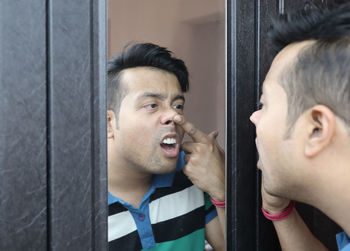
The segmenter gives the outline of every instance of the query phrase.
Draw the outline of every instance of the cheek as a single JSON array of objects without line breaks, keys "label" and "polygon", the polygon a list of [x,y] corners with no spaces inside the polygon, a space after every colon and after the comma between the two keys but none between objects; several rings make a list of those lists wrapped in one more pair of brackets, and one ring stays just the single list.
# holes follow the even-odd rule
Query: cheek
[{"label": "cheek", "polygon": [[266,134],[266,130],[265,128],[264,121],[262,121],[256,125],[256,137],[257,143],[259,146],[260,147],[264,144],[266,136],[267,138],[268,136]]},{"label": "cheek", "polygon": [[130,144],[135,145],[135,147],[142,146],[148,144],[153,141],[151,139],[154,135],[154,130],[141,123],[131,122],[133,123],[123,124],[124,125],[120,129],[121,136],[124,138],[124,142],[126,142]]},{"label": "cheek", "polygon": [[277,152],[279,147],[280,141],[280,136],[279,132],[280,128],[279,127],[275,125],[273,126],[267,123],[263,120],[261,120],[257,126],[256,129],[257,138],[256,140],[257,145],[257,149],[261,158],[264,160],[272,158]]}]

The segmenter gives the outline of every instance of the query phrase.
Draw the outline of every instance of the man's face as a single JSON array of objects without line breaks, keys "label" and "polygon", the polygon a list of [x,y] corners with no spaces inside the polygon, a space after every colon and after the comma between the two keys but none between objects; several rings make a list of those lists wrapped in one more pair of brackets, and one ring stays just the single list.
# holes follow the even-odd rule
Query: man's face
[{"label": "man's face", "polygon": [[114,127],[114,134],[116,150],[123,163],[126,163],[130,168],[134,168],[138,171],[153,174],[170,172],[175,169],[180,148],[180,144],[183,138],[183,129],[175,125],[172,119],[175,114],[183,114],[184,100],[180,85],[175,75],[162,70],[146,67],[138,67],[129,69],[123,71],[121,80],[127,89],[127,93],[121,104],[117,126]]},{"label": "man's face", "polygon": [[294,138],[294,132],[290,137],[286,138],[287,124],[287,96],[285,91],[280,84],[280,75],[284,67],[290,67],[291,60],[294,58],[299,48],[289,47],[289,46],[279,53],[274,60],[263,84],[263,90],[261,98],[262,108],[256,111],[252,114],[250,119],[256,125],[256,144],[259,156],[258,168],[262,170],[263,180],[265,190],[270,194],[282,196],[287,194],[288,187],[292,186],[295,173],[293,170],[297,162],[296,156],[298,156]]}]

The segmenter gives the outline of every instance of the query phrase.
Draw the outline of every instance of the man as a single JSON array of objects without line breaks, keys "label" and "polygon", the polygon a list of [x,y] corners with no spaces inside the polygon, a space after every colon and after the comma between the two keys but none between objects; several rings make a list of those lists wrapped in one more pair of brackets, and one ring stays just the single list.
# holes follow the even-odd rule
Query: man
[{"label": "man", "polygon": [[256,143],[259,154],[258,168],[262,170],[262,194],[263,202],[262,209],[265,216],[273,221],[283,250],[326,250],[325,246],[313,236],[294,208],[294,200],[307,203],[318,208],[342,227],[345,232],[338,234],[337,239],[339,250],[350,250],[349,238],[350,230],[350,75],[350,3],[330,10],[318,8],[286,16],[275,22],[271,35],[272,40],[282,49],[274,60],[263,84],[263,93],[261,97],[262,108],[252,114],[251,120],[256,126]]},{"label": "man", "polygon": [[[195,129],[183,116],[185,99],[183,94],[188,88],[188,73],[184,62],[173,57],[168,50],[153,44],[146,43],[129,46],[118,56],[110,60],[108,67],[108,110],[107,114],[108,138],[108,199],[109,203],[108,238],[110,250],[173,250],[204,251],[205,238],[217,250],[224,250],[224,208],[220,208],[216,211],[209,199],[208,193],[219,207],[220,201],[224,201],[224,184],[218,184],[218,180],[222,181],[224,161],[223,152],[215,142],[216,132],[206,135]],[[198,170],[208,170],[208,164],[216,176],[212,177],[197,177],[198,167],[205,167]],[[184,132],[188,132],[195,141],[181,146]],[[191,180],[208,194],[206,196],[202,191],[192,184]],[[184,153],[181,148],[187,152],[184,163]],[[174,116],[179,123],[175,125]],[[202,149],[199,153],[195,149]]]}]

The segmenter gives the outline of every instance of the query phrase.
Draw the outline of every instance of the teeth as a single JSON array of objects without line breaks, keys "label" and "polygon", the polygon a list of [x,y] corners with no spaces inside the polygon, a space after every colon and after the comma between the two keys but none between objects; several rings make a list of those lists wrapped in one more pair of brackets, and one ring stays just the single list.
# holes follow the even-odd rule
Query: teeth
[{"label": "teeth", "polygon": [[165,139],[164,139],[162,143],[165,144],[176,144],[176,139],[172,138],[167,138]]}]

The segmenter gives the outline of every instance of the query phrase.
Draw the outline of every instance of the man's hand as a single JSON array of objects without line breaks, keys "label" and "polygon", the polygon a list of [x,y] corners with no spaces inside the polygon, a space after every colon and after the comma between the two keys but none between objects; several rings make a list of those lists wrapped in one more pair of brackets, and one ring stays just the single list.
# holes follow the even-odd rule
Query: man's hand
[{"label": "man's hand", "polygon": [[216,201],[225,201],[225,154],[222,148],[218,144],[216,140],[218,134],[217,130],[207,135],[196,128],[181,115],[175,115],[173,119],[175,123],[182,127],[187,134],[193,139],[193,142],[186,142],[182,144],[182,150],[186,153],[185,158],[186,165],[183,170],[195,186],[206,192]]}]

